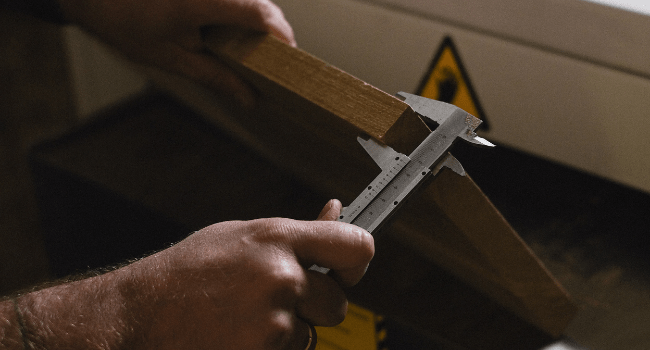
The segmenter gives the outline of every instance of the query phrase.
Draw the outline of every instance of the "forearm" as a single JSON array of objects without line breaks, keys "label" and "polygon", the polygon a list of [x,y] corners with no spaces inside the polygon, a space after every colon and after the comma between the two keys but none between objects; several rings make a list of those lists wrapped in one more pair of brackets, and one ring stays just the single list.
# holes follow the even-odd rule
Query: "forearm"
[{"label": "forearm", "polygon": [[[214,224],[194,233],[174,246],[109,273],[24,294],[10,301],[0,302],[0,348],[51,350],[65,349],[140,350],[211,349],[215,348],[245,350],[274,349],[304,349],[308,341],[309,324],[330,326],[340,323],[345,315],[347,302],[342,288],[353,285],[360,279],[374,253],[373,239],[370,234],[353,225],[328,221],[339,216],[341,203],[333,200],[317,221],[310,222],[276,218]],[[313,264],[331,267],[336,278],[305,269]]]},{"label": "forearm", "polygon": [[125,302],[119,288],[121,273],[115,272],[52,287],[22,295],[14,299],[15,304],[7,306],[3,303],[2,316],[11,315],[4,330],[11,336],[9,339],[14,346],[8,349],[71,349],[75,348],[92,349],[116,349],[129,348],[134,341],[134,328],[126,311]]},{"label": "forearm", "polygon": [[0,301],[0,348],[10,350],[24,349],[23,338],[21,332],[22,326],[18,314],[16,313],[14,301],[11,299]]}]

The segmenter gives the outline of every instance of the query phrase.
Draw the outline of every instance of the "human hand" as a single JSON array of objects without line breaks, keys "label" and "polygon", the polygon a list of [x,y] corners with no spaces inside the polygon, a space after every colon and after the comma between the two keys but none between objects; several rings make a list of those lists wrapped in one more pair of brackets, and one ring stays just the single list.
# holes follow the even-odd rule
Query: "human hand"
[{"label": "human hand", "polygon": [[[363,275],[374,253],[374,242],[371,235],[357,226],[333,221],[339,216],[341,203],[334,200],[327,204],[316,221],[298,221],[287,219],[263,219],[245,222],[225,222],[206,227],[173,246],[122,268],[97,276],[61,284],[22,295],[11,301],[0,301],[0,341],[9,349],[22,349],[25,343],[36,349],[219,349],[254,350],[267,349],[304,350],[308,342],[308,325],[331,326],[341,323],[347,311],[347,302],[342,288],[356,284]],[[314,264],[330,268],[331,272],[326,275],[307,269]]]},{"label": "human hand", "polygon": [[[172,247],[129,266],[130,284],[122,288],[132,319],[143,329],[142,348],[169,349],[305,349],[308,331],[307,325],[332,326],[341,322],[347,311],[347,301],[342,288],[356,284],[363,275],[374,253],[373,236],[356,226],[332,221],[338,217],[341,207],[339,201],[330,201],[316,221],[310,222],[281,219],[264,219],[245,222],[224,222],[204,228]],[[330,268],[332,273],[326,275],[307,269],[314,264]]]},{"label": "human hand", "polygon": [[207,26],[234,26],[264,32],[269,32],[291,45],[296,45],[292,29],[286,20],[280,8],[269,0],[98,0],[94,1],[82,0],[59,0],[63,11],[68,19],[84,28],[118,49],[133,60],[165,69],[188,77],[227,97],[233,98],[242,106],[252,106],[256,98],[251,88],[226,66],[205,53],[200,30]]}]

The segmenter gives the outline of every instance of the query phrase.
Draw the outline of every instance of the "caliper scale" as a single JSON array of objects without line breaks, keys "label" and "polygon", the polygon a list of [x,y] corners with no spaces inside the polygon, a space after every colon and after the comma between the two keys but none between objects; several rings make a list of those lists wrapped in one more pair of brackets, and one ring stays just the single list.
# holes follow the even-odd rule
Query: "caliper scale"
[{"label": "caliper scale", "polygon": [[463,177],[465,172],[461,164],[447,151],[457,138],[479,145],[493,147],[492,143],[476,135],[475,130],[482,121],[454,105],[402,92],[396,95],[401,98],[419,115],[438,124],[437,128],[408,156],[395,151],[390,147],[380,143],[371,138],[367,140],[359,137],[358,141],[380,167],[382,171],[350,205],[343,209],[338,221],[355,224],[374,234],[411,194],[430,177],[436,176],[443,167],[447,167]]}]

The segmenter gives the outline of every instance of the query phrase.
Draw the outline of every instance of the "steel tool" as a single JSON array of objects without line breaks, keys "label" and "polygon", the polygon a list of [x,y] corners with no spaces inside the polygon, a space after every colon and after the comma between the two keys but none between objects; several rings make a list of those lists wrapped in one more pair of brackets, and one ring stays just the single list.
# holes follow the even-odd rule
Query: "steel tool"
[{"label": "steel tool", "polygon": [[367,186],[351,204],[343,209],[338,221],[354,224],[363,228],[372,234],[376,233],[387,220],[405,201],[418,188],[427,180],[437,175],[444,166],[464,177],[465,172],[461,164],[447,151],[457,138],[479,145],[491,147],[495,145],[476,135],[475,130],[482,121],[454,105],[403,92],[396,95],[403,100],[419,115],[437,124],[435,130],[408,156],[397,152],[391,148],[371,138],[366,140],[359,137],[359,142],[383,171]]}]

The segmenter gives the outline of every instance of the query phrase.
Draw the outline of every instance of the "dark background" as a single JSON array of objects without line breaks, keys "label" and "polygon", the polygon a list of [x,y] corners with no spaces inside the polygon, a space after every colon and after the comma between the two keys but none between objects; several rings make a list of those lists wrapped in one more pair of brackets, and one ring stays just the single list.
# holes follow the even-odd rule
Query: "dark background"
[{"label": "dark background", "polygon": [[[3,91],[0,98],[0,294],[6,294],[67,273],[118,263],[164,247],[196,229],[217,221],[272,216],[290,216],[300,219],[313,219],[327,199],[303,186],[289,174],[278,172],[255,154],[245,151],[217,131],[201,127],[201,135],[192,134],[200,120],[193,116],[186,118],[187,123],[169,124],[179,139],[168,138],[170,128],[154,133],[137,133],[160,117],[184,115],[188,109],[174,101],[156,94],[126,103],[96,117],[91,125],[86,125],[75,114],[60,31],[58,27],[0,12],[1,75]],[[581,310],[566,333],[596,349],[645,349],[650,342],[650,292],[648,258],[647,219],[650,209],[650,195],[501,146],[494,149],[477,149],[458,144],[452,152],[522,237],[572,295]],[[152,187],[131,187],[130,174],[149,176],[153,168],[160,165],[149,162],[162,149],[153,147],[131,155],[131,159],[110,157],[127,154],[132,145],[118,144],[112,149],[101,148],[109,141],[92,135],[104,135],[112,126],[116,133],[131,132],[134,144],[165,144],[172,149],[170,167],[142,181]],[[199,202],[165,202],[165,196],[201,192],[212,193]],[[190,148],[172,148],[187,138],[203,143],[192,146],[206,150],[200,157]],[[220,179],[201,178],[201,172],[188,170],[208,167],[220,173]],[[218,168],[235,150],[238,157],[234,167]],[[73,233],[86,233],[93,227],[94,239]],[[88,158],[86,151],[94,148],[101,151]],[[153,190],[162,186],[170,191],[166,194]],[[133,114],[145,117],[133,119],[135,124],[127,124]],[[75,220],[63,220],[75,212]],[[133,165],[128,170],[117,163]],[[224,193],[223,183],[231,184]],[[247,203],[235,207],[231,203]]]}]

